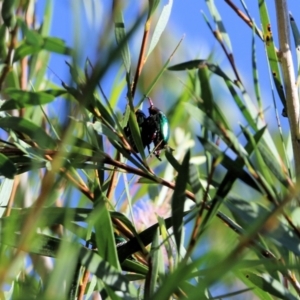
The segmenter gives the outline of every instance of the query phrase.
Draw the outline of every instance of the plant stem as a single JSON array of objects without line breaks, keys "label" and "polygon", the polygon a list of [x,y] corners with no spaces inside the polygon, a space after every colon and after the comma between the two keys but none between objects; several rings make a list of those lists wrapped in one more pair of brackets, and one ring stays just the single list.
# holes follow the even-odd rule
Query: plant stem
[{"label": "plant stem", "polygon": [[280,51],[281,57],[281,65],[284,82],[284,85],[286,96],[287,113],[289,121],[291,133],[291,138],[294,156],[295,166],[295,171],[296,179],[300,174],[300,146],[299,139],[300,141],[299,118],[299,99],[297,91],[294,69],[290,47],[289,23],[289,19],[287,5],[286,0],[276,0],[276,10],[278,31]]}]

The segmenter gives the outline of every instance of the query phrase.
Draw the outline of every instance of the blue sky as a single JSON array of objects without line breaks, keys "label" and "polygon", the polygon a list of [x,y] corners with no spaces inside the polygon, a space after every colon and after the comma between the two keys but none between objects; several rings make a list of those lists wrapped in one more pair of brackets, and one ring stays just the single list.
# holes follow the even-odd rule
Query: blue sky
[{"label": "blue sky", "polygon": [[[211,21],[205,1],[194,0],[184,1],[174,0],[170,19],[166,29],[167,34],[163,35],[161,43],[165,43],[171,47],[165,49],[166,57],[172,52],[177,42],[185,35],[185,38],[171,64],[179,63],[185,61],[198,58],[206,58],[212,52],[217,63],[226,66],[228,63],[224,54],[208,28],[201,13],[202,10]],[[100,30],[104,27],[110,14],[111,5],[112,1],[104,0],[75,1],[71,0],[53,0],[54,8],[51,35],[64,39],[70,47],[79,47],[83,62],[86,56],[92,59],[96,56]],[[223,1],[214,1],[218,6],[219,12],[222,17],[226,30],[230,34],[232,47],[235,60],[249,93],[253,93],[253,86],[251,64],[251,44],[252,34],[250,28],[242,22],[229,6]],[[257,37],[256,42],[258,63],[263,67],[259,69],[262,82],[262,94],[265,101],[265,107],[272,105],[270,83],[267,68],[263,43]],[[141,11],[148,1],[126,1],[126,6],[124,12],[125,23],[128,29]],[[53,55],[49,66],[63,79],[68,78],[69,69],[64,63],[65,57],[58,55]],[[130,51],[132,52],[133,72],[137,62],[138,54],[143,27],[135,35],[130,43]],[[258,1],[245,1],[251,15],[260,28],[259,20]],[[274,1],[267,1],[271,21],[273,25],[272,30],[275,41],[277,41],[276,19]],[[288,5],[296,21],[300,26],[300,17],[298,13],[299,5],[296,0],[289,0]],[[117,70],[112,68],[101,85],[108,91]],[[38,15],[42,21],[42,13],[46,0],[37,0]],[[280,114],[281,112],[281,102],[276,97]],[[241,8],[240,1],[235,0],[234,3]],[[287,119],[283,119],[283,127],[287,126]],[[272,118],[273,112],[270,112],[271,116],[270,123],[276,120]],[[174,76],[175,80],[178,75],[175,76],[169,72],[166,76]],[[149,71],[147,64],[144,71]],[[176,89],[171,94],[176,94]],[[169,2],[165,0],[163,4]]]}]

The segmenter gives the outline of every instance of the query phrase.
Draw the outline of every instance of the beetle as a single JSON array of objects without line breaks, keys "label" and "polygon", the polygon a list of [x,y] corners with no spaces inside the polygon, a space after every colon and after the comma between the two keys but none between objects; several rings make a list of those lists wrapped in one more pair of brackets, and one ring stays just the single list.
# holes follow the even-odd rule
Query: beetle
[{"label": "beetle", "polygon": [[[160,110],[154,106],[153,102],[150,97],[147,97],[151,107],[148,108],[149,114],[148,118],[141,110],[137,110],[136,113],[137,122],[140,129],[143,146],[148,148],[150,154],[150,145],[153,141],[155,147],[153,152],[156,157],[160,160],[160,151],[165,148],[168,142],[170,134],[170,129],[169,122],[165,114]],[[137,153],[137,149],[134,143],[129,126],[128,124],[124,129],[124,131],[129,140],[130,144]]]},{"label": "beetle", "polygon": [[[141,134],[142,142],[144,147],[148,144],[148,140],[146,140],[146,135],[142,136],[143,128],[145,127],[145,123],[147,118],[143,111],[139,110],[138,109],[135,113],[137,121]],[[125,135],[126,135],[128,139],[130,144],[135,152],[139,152],[138,151],[134,142],[134,140],[132,136],[129,124],[128,122],[126,126],[124,129]]]}]

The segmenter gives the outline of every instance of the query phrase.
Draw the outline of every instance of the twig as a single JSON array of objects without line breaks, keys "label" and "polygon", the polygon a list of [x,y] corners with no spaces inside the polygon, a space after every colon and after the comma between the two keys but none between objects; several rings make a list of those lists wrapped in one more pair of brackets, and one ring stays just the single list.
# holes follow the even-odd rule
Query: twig
[{"label": "twig", "polygon": [[18,176],[17,175],[14,181],[12,191],[8,202],[7,207],[5,211],[4,216],[7,217],[10,215],[11,211],[15,198],[15,197],[17,190],[18,187],[20,182],[20,177]]},{"label": "twig", "polygon": [[[236,13],[252,30],[254,24],[250,18],[245,14],[230,0],[224,0]],[[263,34],[255,25],[255,32],[259,37],[261,40],[265,40],[263,38]]]},{"label": "twig", "polygon": [[242,84],[238,71],[235,65],[233,54],[228,51],[224,43],[221,35],[219,30],[214,30],[210,24],[211,23],[207,23],[209,28],[214,36],[221,46],[231,66],[236,77],[236,81],[240,84]]},{"label": "twig", "polygon": [[150,30],[151,21],[149,20],[148,19],[145,25],[145,28],[142,42],[141,47],[138,63],[135,75],[131,92],[132,98],[133,98],[135,93],[138,81],[139,78],[142,71],[143,67],[145,63],[145,54],[146,46],[148,41]]},{"label": "twig", "polygon": [[291,138],[295,163],[295,167],[296,179],[300,174],[300,132],[299,127],[300,123],[299,116],[299,98],[298,96],[294,69],[290,47],[289,22],[289,18],[286,0],[276,0],[276,10],[278,31],[279,41],[281,56],[281,64],[286,96],[287,113],[289,121],[291,133]]},{"label": "twig", "polygon": [[82,283],[83,284],[79,285],[78,290],[78,300],[83,300],[84,298],[84,293],[89,279],[90,273],[87,269],[85,269],[82,281]]}]

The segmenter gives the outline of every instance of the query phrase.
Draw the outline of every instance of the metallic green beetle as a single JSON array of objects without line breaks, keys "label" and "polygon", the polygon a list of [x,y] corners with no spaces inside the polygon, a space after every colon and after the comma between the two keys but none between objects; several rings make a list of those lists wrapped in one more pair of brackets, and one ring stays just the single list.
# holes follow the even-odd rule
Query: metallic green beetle
[{"label": "metallic green beetle", "polygon": [[[152,98],[148,98],[150,105],[149,109],[148,107],[149,114],[148,118],[141,110],[137,110],[136,113],[137,121],[140,128],[142,142],[144,147],[147,147],[150,153],[150,145],[153,141],[155,147],[154,150],[154,154],[160,161],[160,151],[166,146],[169,139],[170,133],[170,129],[168,120],[166,116],[162,111],[155,107],[151,99]],[[136,147],[133,141],[130,130],[129,125],[124,128],[125,133],[129,140],[134,150],[137,151]]]}]

